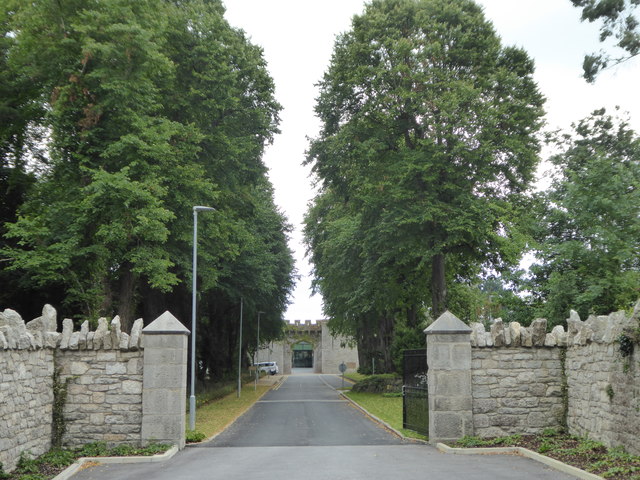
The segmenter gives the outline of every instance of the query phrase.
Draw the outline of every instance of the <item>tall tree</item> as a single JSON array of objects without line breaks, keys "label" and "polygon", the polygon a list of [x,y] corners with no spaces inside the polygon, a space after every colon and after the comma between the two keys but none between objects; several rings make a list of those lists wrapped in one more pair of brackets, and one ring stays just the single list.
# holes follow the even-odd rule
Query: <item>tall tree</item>
[{"label": "tall tree", "polygon": [[[353,18],[352,30],[338,38],[329,69],[320,83],[321,93],[315,110],[323,123],[319,137],[312,141],[307,161],[319,179],[322,195],[330,195],[330,208],[356,213],[343,221],[358,230],[355,261],[357,275],[346,279],[352,292],[366,290],[371,304],[389,302],[392,310],[404,291],[414,298],[403,305],[420,305],[423,298],[414,296],[417,289],[431,292],[431,315],[438,316],[447,306],[447,285],[458,275],[473,275],[481,264],[513,261],[519,252],[515,212],[533,176],[539,148],[536,133],[541,125],[543,99],[532,79],[533,63],[521,49],[501,47],[499,38],[477,4],[468,0],[376,0],[367,6],[364,14]],[[314,227],[318,217],[313,212],[307,219],[308,243],[313,256],[319,242],[327,242],[333,230]],[[334,302],[341,303],[348,294],[331,295],[326,289],[331,280],[323,276],[319,285],[329,309]],[[315,267],[318,273],[329,272],[334,258],[323,254]],[[362,313],[359,306],[350,312],[356,316]],[[365,288],[377,285],[379,291]]]},{"label": "tall tree", "polygon": [[[244,296],[246,315],[263,310],[261,338],[277,338],[294,279],[293,259],[287,244],[288,224],[275,205],[262,154],[277,131],[279,107],[261,49],[250,43],[243,32],[228,26],[220,0],[144,0],[132,3],[125,0],[107,0],[90,4],[80,1],[25,3],[11,0],[0,20],[7,19],[3,58],[9,67],[7,75],[16,85],[24,81],[34,92],[27,98],[37,106],[23,124],[39,126],[47,135],[42,158],[29,154],[33,165],[41,165],[33,188],[19,208],[17,218],[6,218],[7,240],[0,269],[23,273],[32,289],[58,288],[65,316],[120,315],[125,325],[140,314],[151,320],[167,308],[184,321],[191,316],[192,206],[209,204],[217,210],[200,216],[199,235],[199,322],[202,326],[198,356],[202,366],[216,366],[210,372],[222,375],[235,368],[230,362],[237,344],[237,307]],[[6,105],[18,105],[17,87]],[[24,132],[16,117],[11,131]],[[25,157],[23,146],[15,150]]]},{"label": "tall tree", "polygon": [[600,29],[600,42],[605,42],[614,36],[615,46],[624,52],[621,56],[615,57],[603,51],[585,56],[583,64],[584,78],[590,83],[594,82],[599,72],[611,66],[615,66],[640,54],[640,24],[635,14],[635,10],[639,3],[637,0],[571,0],[574,6],[582,9],[581,19],[591,22],[602,21]]},{"label": "tall tree", "polygon": [[540,216],[538,263],[532,267],[534,275],[532,290],[543,302],[539,313],[546,316],[554,323],[560,323],[568,316],[570,308],[577,310],[583,317],[591,313],[602,314],[631,306],[640,294],[640,171],[640,139],[626,122],[609,116],[604,109],[597,111],[574,126],[573,135],[565,134],[557,140],[558,154],[550,159],[557,169]]}]

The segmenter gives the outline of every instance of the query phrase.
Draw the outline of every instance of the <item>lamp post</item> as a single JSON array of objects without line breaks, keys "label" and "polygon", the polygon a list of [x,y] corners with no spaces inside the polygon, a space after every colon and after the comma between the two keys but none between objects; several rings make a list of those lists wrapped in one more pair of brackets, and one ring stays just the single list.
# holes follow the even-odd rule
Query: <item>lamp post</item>
[{"label": "lamp post", "polygon": [[238,373],[237,398],[240,398],[241,394],[241,366],[242,344],[242,334],[243,312],[243,297],[240,300],[240,320],[239,339],[238,362]]},{"label": "lamp post", "polygon": [[259,359],[258,355],[259,349],[259,343],[260,321],[260,315],[265,312],[260,311],[258,312],[257,323],[257,342],[256,346],[255,363],[254,361],[256,373],[255,378],[256,376],[256,381],[254,390],[257,390],[257,385],[259,378],[259,372],[258,363]]},{"label": "lamp post", "polygon": [[191,341],[191,378],[189,406],[190,422],[190,430],[195,430],[195,373],[196,351],[196,310],[197,266],[197,213],[200,211],[211,211],[216,210],[211,207],[201,206],[193,206],[193,213],[194,221],[193,226],[193,255],[192,278],[192,318]]}]

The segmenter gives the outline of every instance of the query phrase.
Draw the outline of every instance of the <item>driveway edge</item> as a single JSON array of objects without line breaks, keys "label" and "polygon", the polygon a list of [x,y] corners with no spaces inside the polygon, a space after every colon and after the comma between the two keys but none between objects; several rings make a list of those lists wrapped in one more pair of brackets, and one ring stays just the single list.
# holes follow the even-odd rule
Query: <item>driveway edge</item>
[{"label": "driveway edge", "polygon": [[482,448],[456,448],[437,442],[436,447],[440,452],[444,453],[464,455],[510,454],[518,454],[544,464],[561,472],[569,474],[584,480],[603,480],[603,477],[585,471],[576,467],[571,466],[557,460],[538,453],[522,447],[504,447]]},{"label": "driveway edge", "polygon": [[373,420],[386,428],[402,439],[418,443],[426,444],[429,445],[428,441],[423,440],[404,436],[401,432],[397,430],[386,422],[382,420],[368,411],[363,407],[353,400],[348,397],[344,392],[338,391],[339,394],[362,412]]},{"label": "driveway edge", "polygon": [[171,458],[179,451],[178,447],[174,445],[168,450],[165,453],[151,456],[134,456],[112,457],[83,457],[79,459],[56,476],[51,480],[67,480],[89,463],[100,464],[117,464],[140,463],[152,463],[165,461]]}]

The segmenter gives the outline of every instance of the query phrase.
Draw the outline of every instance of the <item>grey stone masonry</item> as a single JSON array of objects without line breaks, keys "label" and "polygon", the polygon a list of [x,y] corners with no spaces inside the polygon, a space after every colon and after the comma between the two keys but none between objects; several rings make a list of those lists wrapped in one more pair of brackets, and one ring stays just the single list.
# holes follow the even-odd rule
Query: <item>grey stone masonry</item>
[{"label": "grey stone masonry", "polygon": [[561,350],[556,348],[520,347],[504,348],[472,348],[472,359],[473,418],[475,435],[483,437],[501,436],[513,434],[536,434],[546,428],[557,428],[562,425],[563,415]]},{"label": "grey stone masonry", "polygon": [[470,328],[451,313],[447,311],[425,330],[427,341],[429,423],[429,441],[433,443],[454,441],[466,435],[473,435],[472,401]]},{"label": "grey stone masonry", "polygon": [[25,323],[17,312],[9,309],[0,312],[0,461],[8,472],[14,469],[21,452],[39,455],[50,449],[51,444],[54,392],[53,375],[55,370],[60,371],[60,381],[68,383],[68,391],[63,413],[66,430],[62,440],[66,446],[77,446],[100,440],[111,445],[122,444],[140,445],[154,440],[184,446],[184,430],[186,383],[186,336],[189,332],[168,311],[143,331],[143,319],[136,320],[130,333],[122,332],[119,316],[109,321],[105,318],[98,319],[96,331],[91,331],[87,320],[75,332],[73,320],[63,319],[61,333],[57,331],[57,312],[46,304],[40,317]]},{"label": "grey stone masonry", "polygon": [[[640,454],[640,357],[638,339],[640,328],[640,301],[630,316],[623,311],[604,316],[591,315],[583,322],[576,311],[570,311],[566,330],[561,326],[556,326],[546,334],[546,319],[536,319],[526,328],[515,322],[505,323],[498,318],[487,332],[479,322],[471,324],[473,407],[474,428],[477,435],[490,436],[518,433],[536,433],[548,427],[560,426],[565,416],[570,433],[589,437],[610,446],[622,446],[631,453]],[[634,341],[635,347],[631,355],[623,356],[620,341],[621,335],[626,335]],[[566,411],[562,395],[563,382],[566,382]],[[562,367],[562,355],[566,358]]]},{"label": "grey stone masonry", "polygon": [[141,441],[142,403],[142,380],[143,354],[142,350],[130,351],[113,350],[93,351],[56,351],[56,366],[61,369],[61,379],[69,378],[67,398],[64,411],[64,417],[67,424],[67,430],[63,438],[63,444],[72,448],[92,442],[106,442],[111,445],[125,443],[139,445]]},{"label": "grey stone masonry", "polygon": [[22,451],[29,451],[36,455],[42,454],[49,450],[51,441],[53,390],[53,351],[49,350],[16,349],[16,350],[0,350],[0,459],[6,471],[13,470]]},{"label": "grey stone masonry", "polygon": [[187,337],[190,332],[170,312],[166,312],[143,330],[144,355],[142,405],[142,443],[147,444],[153,442],[172,443],[183,449],[185,443],[185,425],[187,362]]}]

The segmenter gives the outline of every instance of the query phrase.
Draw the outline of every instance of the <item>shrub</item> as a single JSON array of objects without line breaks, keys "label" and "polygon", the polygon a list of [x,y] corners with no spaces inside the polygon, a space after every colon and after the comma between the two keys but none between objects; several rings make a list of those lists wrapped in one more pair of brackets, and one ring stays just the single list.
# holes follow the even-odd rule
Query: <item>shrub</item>
[{"label": "shrub", "polygon": [[402,378],[395,374],[382,374],[378,375],[372,375],[358,382],[352,387],[352,391],[356,392],[371,393],[381,393],[400,392],[402,387]]}]

